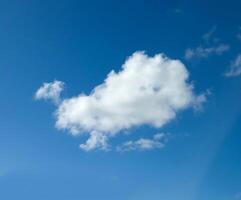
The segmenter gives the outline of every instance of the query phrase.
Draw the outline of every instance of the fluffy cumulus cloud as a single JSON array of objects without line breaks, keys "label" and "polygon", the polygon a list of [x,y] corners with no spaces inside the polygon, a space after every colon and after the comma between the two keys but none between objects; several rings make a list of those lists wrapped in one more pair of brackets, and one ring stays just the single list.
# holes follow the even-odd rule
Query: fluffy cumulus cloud
[{"label": "fluffy cumulus cloud", "polygon": [[160,133],[158,133],[154,135],[153,138],[149,139],[145,138],[141,138],[137,140],[133,141],[131,140],[125,142],[121,145],[117,147],[117,151],[121,151],[122,152],[126,151],[139,150],[143,151],[155,149],[160,149],[164,147],[166,142],[167,142],[168,138],[168,134]]},{"label": "fluffy cumulus cloud", "polygon": [[229,69],[225,74],[225,76],[230,77],[239,76],[241,73],[241,54],[239,54],[231,64]]},{"label": "fluffy cumulus cloud", "polygon": [[[135,126],[148,125],[159,128],[171,120],[175,118],[177,113],[189,107],[196,106],[200,106],[206,99],[204,95],[195,95],[193,85],[188,81],[189,74],[186,68],[182,62],[178,60],[173,60],[168,58],[164,55],[160,54],[150,57],[143,52],[136,52],[126,60],[119,72],[111,71],[107,76],[103,83],[95,87],[89,95],[82,93],[75,97],[64,99],[57,105],[57,109],[55,114],[56,118],[56,128],[70,131],[71,134],[76,135],[84,133],[89,133],[90,137],[84,145],[83,143],[80,147],[85,150],[91,150],[95,148],[107,149],[107,139],[114,136],[121,131]],[[145,140],[140,143],[149,143]]]},{"label": "fluffy cumulus cloud", "polygon": [[38,100],[42,99],[46,100],[50,100],[56,104],[58,104],[60,101],[60,94],[64,88],[64,83],[56,80],[50,83],[44,83],[37,91],[35,95],[35,98]]}]

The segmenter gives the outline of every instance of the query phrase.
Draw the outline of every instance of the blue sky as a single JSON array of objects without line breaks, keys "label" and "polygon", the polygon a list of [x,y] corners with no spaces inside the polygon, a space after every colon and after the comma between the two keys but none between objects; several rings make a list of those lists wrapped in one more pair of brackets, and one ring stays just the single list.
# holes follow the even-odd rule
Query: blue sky
[{"label": "blue sky", "polygon": [[[0,95],[0,199],[73,200],[161,200],[241,200],[241,86],[241,2],[237,0],[225,1],[160,1],[156,0],[108,1],[47,0],[37,1],[26,1],[2,0],[0,4]],[[160,88],[152,88],[155,94],[165,88],[166,93],[159,95],[149,95],[149,84],[160,84]],[[133,64],[126,64],[126,71],[122,66],[125,61],[129,61]],[[135,87],[141,87],[140,91],[136,93]],[[97,92],[92,90],[101,85]],[[123,76],[129,78],[118,81]],[[36,94],[42,87],[42,93]],[[114,74],[107,76],[114,69]],[[133,68],[133,73],[127,72]],[[81,103],[86,98],[86,104]]]}]

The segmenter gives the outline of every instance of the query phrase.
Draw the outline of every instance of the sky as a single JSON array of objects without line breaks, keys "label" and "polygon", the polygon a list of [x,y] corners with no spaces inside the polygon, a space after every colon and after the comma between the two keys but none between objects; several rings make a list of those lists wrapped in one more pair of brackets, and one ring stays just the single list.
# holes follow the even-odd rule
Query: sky
[{"label": "sky", "polygon": [[216,200],[241,200],[241,25],[241,1],[235,0],[226,1],[222,0],[204,1],[173,0],[169,1],[151,0],[105,0],[101,1],[53,0],[30,1],[2,0],[0,4],[0,111],[0,199],[9,200],[21,199],[28,200],[67,200]]}]

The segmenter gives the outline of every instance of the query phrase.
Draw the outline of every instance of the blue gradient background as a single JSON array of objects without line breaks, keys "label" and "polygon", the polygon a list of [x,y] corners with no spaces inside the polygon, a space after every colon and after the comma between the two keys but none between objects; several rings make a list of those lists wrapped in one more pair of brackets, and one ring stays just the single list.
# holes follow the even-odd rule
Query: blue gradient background
[{"label": "blue gradient background", "polygon": [[[120,1],[105,0],[101,1],[53,0],[1,0],[0,5],[0,152],[0,199],[7,200],[56,200],[171,200],[237,200],[241,189],[241,77],[226,78],[222,75],[232,60],[241,50],[241,42],[237,40],[238,27],[241,23],[241,2],[233,0],[193,1],[124,0]],[[102,82],[111,69],[119,70],[124,60],[136,50],[144,50],[150,55],[162,52],[171,58],[182,60],[190,72],[190,79],[194,81],[197,93],[210,88],[212,92],[202,112],[188,110],[178,114],[177,118],[158,131],[171,133],[173,137],[164,149],[145,152],[130,152],[122,154],[115,152],[95,152],[85,153],[77,147],[87,137],[73,137],[62,131],[54,129],[54,107],[50,104],[34,101],[33,96],[36,90],[43,82],[57,79],[65,82],[67,86],[64,96],[73,96],[82,92],[89,93],[93,87]],[[214,26],[217,26],[216,36],[223,42],[231,46],[230,51],[220,56],[211,56],[207,59],[195,62],[185,62],[184,53],[186,48],[199,46],[202,36]],[[157,130],[145,126],[130,130],[129,138],[150,137]],[[113,138],[113,145],[126,139],[125,135]]]}]

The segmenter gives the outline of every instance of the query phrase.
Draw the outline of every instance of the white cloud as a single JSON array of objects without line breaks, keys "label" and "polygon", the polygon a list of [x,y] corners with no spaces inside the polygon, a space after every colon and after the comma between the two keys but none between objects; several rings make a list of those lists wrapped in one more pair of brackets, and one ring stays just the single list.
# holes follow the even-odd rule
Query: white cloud
[{"label": "white cloud", "polygon": [[211,91],[208,89],[209,90],[205,90],[207,91],[201,94],[202,95],[197,96],[195,101],[193,105],[194,109],[197,111],[201,111],[203,108],[203,106],[202,106],[205,101],[206,103],[207,96],[210,96],[211,95]]},{"label": "white cloud", "polygon": [[102,133],[95,131],[91,131],[89,139],[85,142],[87,143],[81,144],[80,143],[80,148],[86,151],[89,151],[95,149],[100,149],[106,151],[108,150],[108,146],[107,141],[108,140],[107,136]]},{"label": "white cloud", "polygon": [[153,136],[154,140],[162,140],[167,134],[162,133],[158,133]]},{"label": "white cloud", "polygon": [[[126,60],[120,72],[111,71],[103,83],[95,87],[89,95],[81,94],[75,97],[65,99],[59,103],[56,113],[56,127],[59,129],[65,129],[70,131],[74,136],[83,133],[90,133],[90,141],[80,147],[84,149],[92,149],[95,147],[105,146],[105,142],[99,143],[94,141],[100,139],[106,141],[106,139],[115,135],[121,131],[135,126],[146,125],[150,125],[159,128],[161,127],[176,117],[176,113],[189,107],[196,106],[206,100],[205,95],[198,96],[193,93],[193,85],[188,82],[189,73],[183,63],[178,60],[173,60],[166,57],[162,54],[158,54],[152,57],[150,57],[143,52],[136,52]],[[98,132],[98,139],[96,134],[93,135],[93,132]]]},{"label": "white cloud", "polygon": [[117,147],[117,151],[122,151],[120,152],[135,150],[139,150],[143,151],[147,150],[158,149],[164,148],[166,141],[167,143],[168,137],[167,139],[167,134],[162,133],[158,133],[153,136],[153,138],[149,139],[145,138],[141,138],[135,141],[130,140]]},{"label": "white cloud", "polygon": [[230,47],[229,45],[220,43],[218,45],[218,39],[213,36],[217,28],[216,26],[213,26],[210,31],[203,35],[202,37],[202,41],[200,45],[194,48],[189,48],[185,50],[185,55],[184,55],[186,60],[190,60],[195,58],[199,59],[206,58],[212,55],[221,55],[230,49]]},{"label": "white cloud", "polygon": [[206,58],[211,55],[222,55],[222,54],[230,49],[229,45],[223,44],[218,44],[220,45],[209,47],[204,47],[200,46],[196,48],[192,49],[190,48],[185,51],[185,57],[188,61],[189,60],[193,58]]},{"label": "white cloud", "polygon": [[64,83],[60,81],[52,81],[54,82],[47,83],[43,83],[43,85],[39,88],[35,94],[35,99],[39,100],[42,99],[46,100],[50,100],[56,104],[58,104],[60,101],[60,94],[64,88]]},{"label": "white cloud", "polygon": [[238,76],[241,74],[241,54],[239,54],[231,64],[229,69],[225,74],[225,76],[229,77]]}]

